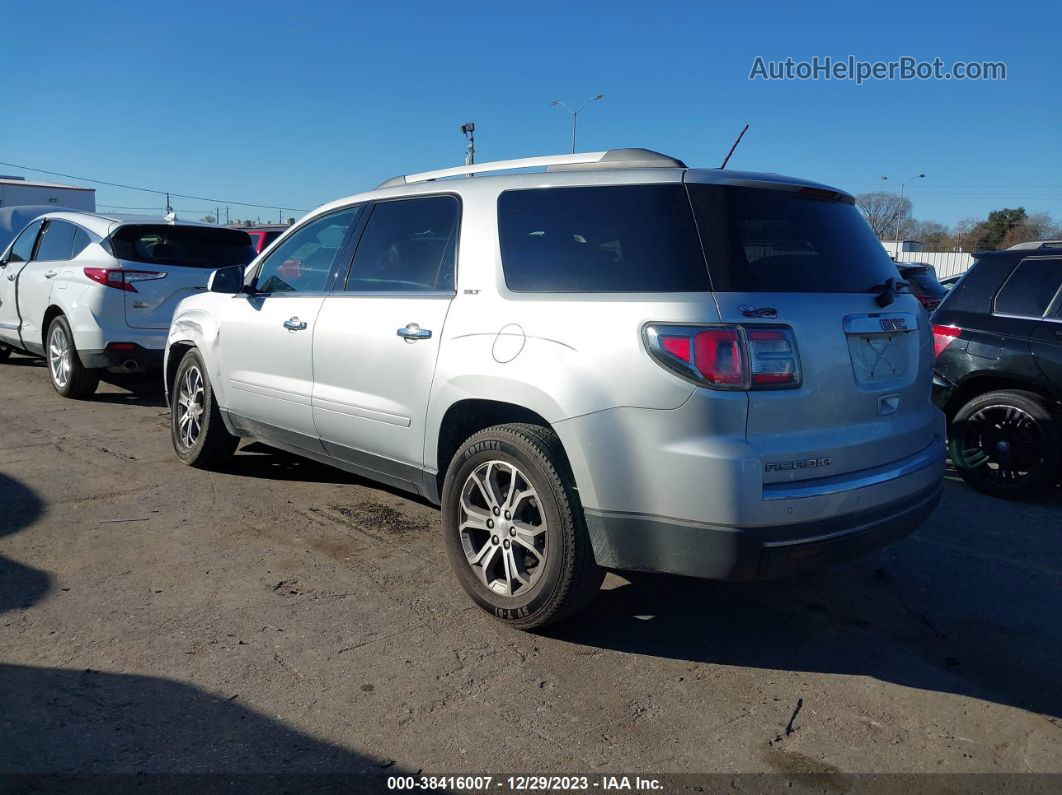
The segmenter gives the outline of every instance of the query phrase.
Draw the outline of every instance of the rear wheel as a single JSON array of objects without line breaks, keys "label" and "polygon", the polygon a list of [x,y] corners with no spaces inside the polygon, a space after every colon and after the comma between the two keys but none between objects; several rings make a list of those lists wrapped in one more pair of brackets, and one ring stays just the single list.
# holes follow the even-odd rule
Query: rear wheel
[{"label": "rear wheel", "polygon": [[988,392],[971,400],[960,409],[953,419],[949,441],[949,449],[952,462],[964,480],[975,489],[995,497],[1017,499],[1032,496],[1054,482],[1059,467],[1058,433],[1055,419],[1041,397],[1032,393],[1014,390]]},{"label": "rear wheel", "polygon": [[50,381],[57,393],[67,398],[82,399],[92,396],[96,391],[100,379],[96,371],[83,366],[80,359],[68,321],[63,315],[59,315],[52,320],[48,330],[45,356],[48,364]]},{"label": "rear wheel", "polygon": [[173,387],[171,401],[171,438],[177,457],[191,466],[206,469],[213,468],[228,460],[233,454],[238,443],[238,438],[230,434],[225,427],[208,378],[205,365],[199,353],[194,349],[187,352],[179,365]]},{"label": "rear wheel", "polygon": [[596,594],[605,573],[595,563],[574,482],[557,436],[551,429],[523,423],[494,426],[474,435],[463,444],[447,470],[442,500],[445,543],[452,566],[463,588],[479,606],[503,622],[520,629],[534,629],[564,618],[579,610]]}]

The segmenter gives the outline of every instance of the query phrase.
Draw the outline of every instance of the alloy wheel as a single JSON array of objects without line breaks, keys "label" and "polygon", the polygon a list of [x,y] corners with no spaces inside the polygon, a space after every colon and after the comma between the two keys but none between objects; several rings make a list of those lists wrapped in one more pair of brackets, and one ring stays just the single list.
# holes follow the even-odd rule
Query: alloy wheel
[{"label": "alloy wheel", "polygon": [[547,525],[537,493],[525,475],[510,462],[491,460],[479,466],[468,476],[461,490],[459,525],[460,540],[468,563],[482,584],[501,596],[521,596],[533,587],[545,570]]},{"label": "alloy wheel", "polygon": [[49,337],[48,360],[50,370],[53,381],[58,388],[62,389],[66,387],[71,377],[71,353],[70,344],[64,329],[60,324],[56,324]]},{"label": "alloy wheel", "polygon": [[1016,482],[1042,465],[1046,438],[1040,424],[1029,413],[1015,406],[993,405],[978,410],[964,421],[960,441],[961,464],[967,469],[976,470],[980,477],[999,482]]},{"label": "alloy wheel", "polygon": [[181,444],[186,448],[191,448],[198,440],[202,431],[202,419],[205,409],[205,388],[203,376],[198,366],[192,365],[185,370],[178,393],[175,406],[178,434]]}]

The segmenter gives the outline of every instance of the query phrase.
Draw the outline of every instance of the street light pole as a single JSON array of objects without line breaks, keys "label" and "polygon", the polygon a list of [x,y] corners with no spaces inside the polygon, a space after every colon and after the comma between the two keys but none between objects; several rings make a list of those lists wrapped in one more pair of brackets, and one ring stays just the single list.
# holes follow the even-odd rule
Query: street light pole
[{"label": "street light pole", "polygon": [[[899,195],[899,205],[897,211],[897,217],[894,241],[894,255],[898,260],[899,256],[899,240],[903,211],[903,195],[906,185],[917,179],[925,178],[925,173],[919,173],[901,184]],[[888,176],[883,176],[881,180],[888,180]]]},{"label": "street light pole", "polygon": [[572,153],[576,153],[577,127],[577,115],[589,102],[603,99],[604,94],[597,94],[586,99],[576,110],[572,111],[563,101],[557,99],[551,100],[551,106],[558,106],[569,112],[572,117]]}]

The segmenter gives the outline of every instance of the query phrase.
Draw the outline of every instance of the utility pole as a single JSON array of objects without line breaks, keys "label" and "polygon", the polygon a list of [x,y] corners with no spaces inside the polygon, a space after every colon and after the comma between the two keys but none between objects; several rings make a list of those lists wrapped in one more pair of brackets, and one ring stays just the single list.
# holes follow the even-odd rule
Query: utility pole
[{"label": "utility pole", "polygon": [[226,220],[225,222],[226,226],[230,224],[230,211],[229,213],[230,208],[226,205]]},{"label": "utility pole", "polygon": [[220,216],[220,208],[216,205],[215,212],[215,224],[217,225],[221,225]]},{"label": "utility pole", "polygon": [[[897,209],[897,217],[894,241],[894,258],[898,261],[900,257],[899,242],[901,225],[903,217],[903,196],[906,185],[917,179],[925,178],[925,173],[919,173],[901,184],[899,195],[899,205]],[[881,180],[888,180],[888,176],[883,176]]]},{"label": "utility pole", "polygon": [[170,202],[170,196],[168,192],[166,194],[166,199],[165,214],[169,214],[173,211]]},{"label": "utility pole", "polygon": [[577,117],[579,112],[590,102],[600,100],[604,98],[604,94],[597,94],[585,100],[576,110],[573,111],[562,101],[558,99],[551,100],[551,106],[559,106],[571,114],[572,118],[572,153],[576,153]]}]

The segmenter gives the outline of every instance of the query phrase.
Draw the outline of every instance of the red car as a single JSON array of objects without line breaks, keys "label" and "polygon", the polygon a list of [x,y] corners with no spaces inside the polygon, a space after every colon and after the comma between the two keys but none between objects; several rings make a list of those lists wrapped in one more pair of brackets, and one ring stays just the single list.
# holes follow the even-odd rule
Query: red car
[{"label": "red car", "polygon": [[260,253],[289,227],[285,225],[271,225],[273,226],[239,227],[250,236],[256,253]]}]

